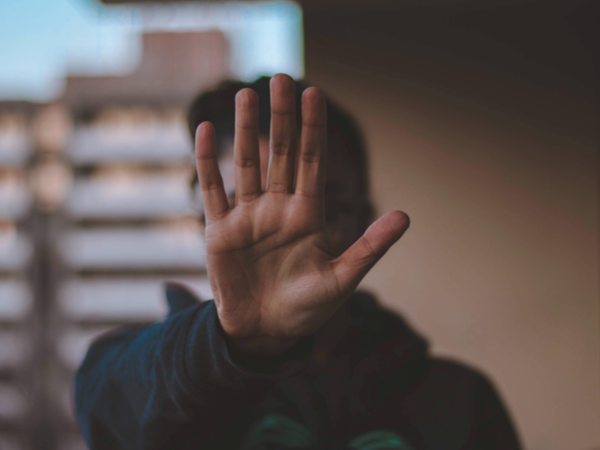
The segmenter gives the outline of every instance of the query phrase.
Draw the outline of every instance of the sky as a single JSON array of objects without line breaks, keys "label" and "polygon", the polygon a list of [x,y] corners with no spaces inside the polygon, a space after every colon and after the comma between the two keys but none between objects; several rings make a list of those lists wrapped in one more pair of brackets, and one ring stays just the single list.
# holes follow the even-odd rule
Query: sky
[{"label": "sky", "polygon": [[251,80],[261,75],[271,75],[278,72],[285,72],[299,79],[303,74],[302,13],[295,3],[279,1],[256,3],[196,3],[106,6],[95,0],[0,0],[0,100],[13,100],[50,101],[61,93],[65,74],[92,75],[126,74],[135,68],[141,53],[140,33],[151,31],[182,31],[212,29],[221,29],[230,40],[233,75],[245,80]]}]

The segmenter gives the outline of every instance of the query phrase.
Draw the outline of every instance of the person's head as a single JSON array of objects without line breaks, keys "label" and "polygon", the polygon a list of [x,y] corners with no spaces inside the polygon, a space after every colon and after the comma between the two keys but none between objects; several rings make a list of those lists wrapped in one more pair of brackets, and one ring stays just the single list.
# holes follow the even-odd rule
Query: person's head
[{"label": "person's head", "polygon": [[[353,119],[333,102],[328,101],[328,136],[326,174],[327,180],[325,189],[327,226],[333,248],[336,253],[341,253],[360,237],[370,223],[372,211],[369,196],[367,157],[362,135],[359,128]],[[263,188],[266,181],[269,157],[270,99],[269,84],[271,78],[263,77],[250,84],[231,81],[223,82],[214,89],[201,93],[192,103],[188,112],[188,126],[193,140],[197,128],[203,121],[210,121],[215,126],[217,153],[225,189],[233,203],[235,190],[233,150],[233,143],[235,123],[235,95],[242,89],[248,87],[256,91],[259,97],[259,122],[261,165]],[[296,96],[298,131],[301,126],[301,96],[306,86],[299,81],[296,85]],[[197,191],[197,176],[193,183],[194,191]]]}]

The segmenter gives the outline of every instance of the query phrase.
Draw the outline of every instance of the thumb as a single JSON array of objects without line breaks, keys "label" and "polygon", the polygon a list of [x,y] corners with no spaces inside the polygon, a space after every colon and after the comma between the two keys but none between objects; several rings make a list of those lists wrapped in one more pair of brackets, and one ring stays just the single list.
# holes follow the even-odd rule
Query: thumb
[{"label": "thumb", "polygon": [[394,243],[398,241],[411,224],[408,215],[400,211],[393,211],[386,214],[370,225],[361,238],[357,241],[339,257],[334,262],[334,271],[340,287],[345,292],[352,292],[364,277]]}]

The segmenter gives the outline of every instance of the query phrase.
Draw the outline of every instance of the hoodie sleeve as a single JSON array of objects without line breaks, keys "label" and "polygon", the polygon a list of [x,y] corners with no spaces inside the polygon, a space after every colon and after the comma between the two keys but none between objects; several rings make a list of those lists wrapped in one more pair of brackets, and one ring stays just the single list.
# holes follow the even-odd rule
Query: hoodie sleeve
[{"label": "hoodie sleeve", "polygon": [[165,321],[142,329],[124,331],[107,336],[92,345],[76,375],[75,386],[75,400],[77,417],[85,439],[91,450],[126,449],[188,449],[191,442],[196,449],[204,447],[225,423],[258,403],[277,382],[301,371],[312,346],[312,337],[304,338],[283,355],[269,362],[250,366],[239,364],[232,353],[218,319],[214,301],[201,303],[169,316]]}]

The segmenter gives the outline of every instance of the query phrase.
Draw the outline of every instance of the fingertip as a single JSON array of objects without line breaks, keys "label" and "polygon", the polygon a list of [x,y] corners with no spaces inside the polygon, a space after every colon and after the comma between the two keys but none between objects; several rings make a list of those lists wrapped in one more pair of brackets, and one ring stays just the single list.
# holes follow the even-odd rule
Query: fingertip
[{"label": "fingertip", "polygon": [[282,113],[295,113],[296,98],[295,95],[295,82],[289,75],[283,74],[277,74],[270,80],[270,104],[273,112]]},{"label": "fingertip", "polygon": [[201,154],[204,155],[208,154],[213,151],[215,143],[215,132],[214,127],[211,122],[205,121],[200,124],[196,129],[195,144],[196,155],[197,157]]},{"label": "fingertip", "polygon": [[252,107],[258,104],[258,94],[253,89],[249,88],[243,88],[237,93],[235,98],[237,107]]},{"label": "fingertip", "polygon": [[402,237],[410,225],[410,217],[403,211],[396,210],[387,213],[374,222],[365,233],[377,240],[381,240],[387,243],[383,246],[386,247],[392,244]]},{"label": "fingertip", "polygon": [[293,87],[295,83],[293,78],[289,75],[284,73],[278,73],[272,77],[269,84],[271,89],[279,88],[283,89]]},{"label": "fingertip", "polygon": [[318,87],[312,86],[305,89],[302,96],[305,101],[319,102],[323,102],[325,99],[325,97],[323,93]]},{"label": "fingertip", "polygon": [[399,210],[395,210],[388,213],[390,223],[393,227],[397,229],[402,230],[402,232],[406,231],[410,226],[411,220],[407,213]]},{"label": "fingertip", "polygon": [[207,121],[206,121],[199,124],[196,130],[196,139],[197,141],[200,137],[209,135],[214,132],[214,128],[211,122]]},{"label": "fingertip", "polygon": [[324,93],[318,88],[313,86],[308,88],[303,91],[302,97],[303,113],[306,107],[306,112],[311,111],[316,111],[323,118],[320,120],[326,120],[326,99]]}]

